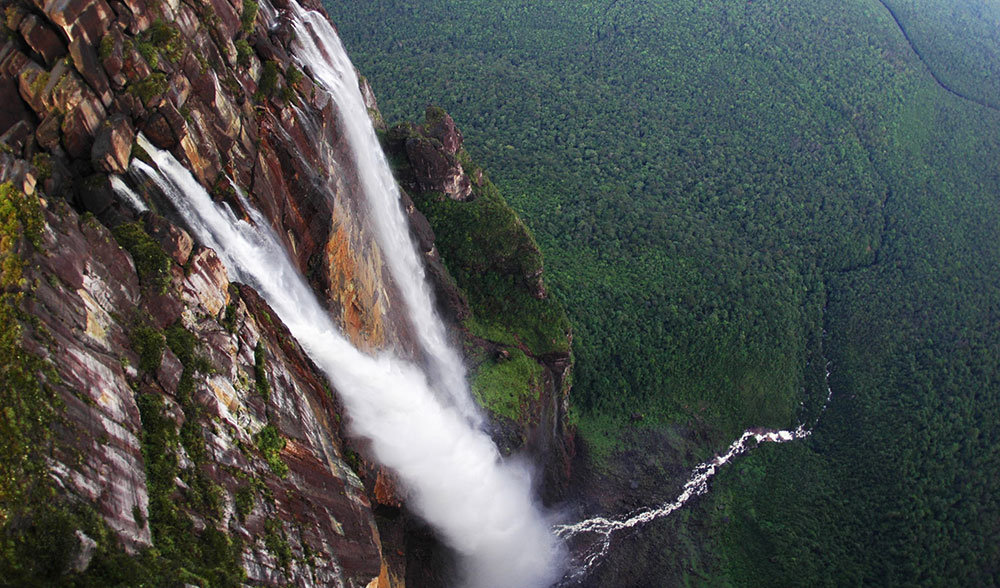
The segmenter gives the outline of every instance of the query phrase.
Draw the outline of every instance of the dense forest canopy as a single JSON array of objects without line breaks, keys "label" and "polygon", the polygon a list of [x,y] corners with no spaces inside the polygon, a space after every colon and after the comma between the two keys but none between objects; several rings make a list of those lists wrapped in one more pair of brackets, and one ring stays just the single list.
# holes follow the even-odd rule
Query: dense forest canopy
[{"label": "dense forest canopy", "polygon": [[885,0],[885,5],[898,21],[905,34],[933,74],[945,87],[959,95],[993,108],[1000,108],[1000,4],[987,0],[965,0],[958,2],[943,0]]},{"label": "dense forest canopy", "polygon": [[466,144],[532,228],[544,252],[550,280],[574,322],[577,363],[574,397],[584,441],[600,458],[624,447],[618,432],[636,411],[645,415],[644,428],[668,426],[701,432],[697,456],[711,454],[746,426],[785,426],[814,418],[825,395],[824,369],[829,361],[834,399],[810,441],[795,447],[770,447],[725,473],[698,513],[698,546],[644,565],[700,570],[720,584],[756,585],[776,577],[775,585],[990,585],[1000,583],[1000,286],[1000,166],[1000,43],[997,6],[982,0],[849,0],[834,7],[820,0],[539,2],[378,0],[327,5],[359,67],[372,81],[387,119],[415,119],[428,102],[446,107],[466,133]]}]

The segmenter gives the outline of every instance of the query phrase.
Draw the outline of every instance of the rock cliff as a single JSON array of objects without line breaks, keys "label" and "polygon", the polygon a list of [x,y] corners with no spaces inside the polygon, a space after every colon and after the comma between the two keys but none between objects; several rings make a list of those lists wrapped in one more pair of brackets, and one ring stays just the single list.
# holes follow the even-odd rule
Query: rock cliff
[{"label": "rock cliff", "polygon": [[[5,410],[0,430],[0,585],[194,585],[401,586],[437,576],[424,559],[433,540],[409,514],[391,476],[368,457],[364,446],[344,436],[337,396],[271,310],[250,287],[232,283],[215,253],[192,240],[153,184],[127,172],[143,151],[135,145],[138,133],[173,154],[215,198],[243,215],[240,192],[266,216],[345,334],[361,349],[391,348],[419,360],[419,352],[398,291],[382,261],[334,105],[290,59],[291,31],[280,0],[2,0],[5,33],[0,50],[0,245],[2,272],[0,399]],[[474,368],[473,389],[493,416],[494,435],[506,453],[525,448],[542,461],[548,496],[560,493],[572,451],[565,423],[571,364],[569,325],[541,281],[541,255],[526,229],[461,147],[461,135],[448,115],[433,109],[424,124],[386,132],[386,144],[413,199],[406,204],[444,311]],[[373,120],[380,121],[372,90],[363,86]]]},{"label": "rock cliff", "polygon": [[[469,363],[474,366],[473,391],[492,416],[499,447],[507,454],[525,447],[543,468],[545,499],[559,500],[568,481],[573,448],[571,432],[567,428],[568,395],[572,380],[571,329],[561,305],[549,297],[542,279],[543,259],[533,236],[482,170],[463,147],[463,138],[451,117],[439,107],[427,107],[423,124],[399,123],[384,134],[385,148],[393,159],[397,177],[428,226],[417,225],[417,231],[439,285],[455,284],[455,289],[440,288],[439,298],[448,305],[449,315],[460,325]],[[446,270],[436,262],[442,257]]]}]

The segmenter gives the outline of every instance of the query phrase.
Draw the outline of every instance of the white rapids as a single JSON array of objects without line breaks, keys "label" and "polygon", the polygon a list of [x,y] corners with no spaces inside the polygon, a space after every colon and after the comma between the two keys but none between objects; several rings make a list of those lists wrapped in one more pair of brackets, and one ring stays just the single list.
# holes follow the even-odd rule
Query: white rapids
[{"label": "white rapids", "polygon": [[[574,565],[562,581],[571,582],[579,580],[587,575],[598,565],[611,549],[612,535],[619,531],[640,526],[670,515],[681,508],[692,498],[707,493],[709,489],[709,482],[721,468],[735,458],[762,443],[784,443],[807,438],[812,434],[812,429],[802,424],[792,430],[773,430],[749,429],[731,444],[726,451],[695,467],[683,487],[681,492],[674,500],[655,507],[645,507],[619,518],[595,517],[571,524],[555,525],[554,533],[565,540],[584,535],[594,536],[581,553],[574,554]],[[820,410],[820,416],[824,413],[833,394],[829,385],[830,367],[826,366],[826,398]]]},{"label": "white rapids", "polygon": [[611,519],[601,516],[592,518],[573,524],[558,525],[554,527],[556,534],[563,539],[568,539],[581,534],[594,534],[597,538],[584,553],[578,555],[581,561],[571,572],[570,579],[583,577],[591,571],[610,551],[612,534],[618,531],[644,525],[657,519],[666,517],[682,507],[692,498],[707,493],[709,488],[708,483],[721,467],[758,444],[765,442],[783,443],[808,437],[812,432],[801,425],[793,430],[786,430],[755,432],[750,430],[746,431],[735,441],[731,444],[726,452],[696,466],[677,498],[655,508],[644,508],[617,519]]},{"label": "white rapids", "polygon": [[146,212],[148,208],[141,198],[124,182],[120,176],[116,175],[110,175],[110,182],[115,193],[131,208],[137,213]]}]

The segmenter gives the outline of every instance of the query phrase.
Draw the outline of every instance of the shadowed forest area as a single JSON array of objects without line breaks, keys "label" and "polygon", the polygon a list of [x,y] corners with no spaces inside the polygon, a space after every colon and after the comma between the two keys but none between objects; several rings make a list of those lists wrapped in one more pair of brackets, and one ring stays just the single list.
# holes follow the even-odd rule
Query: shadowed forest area
[{"label": "shadowed forest area", "polygon": [[763,448],[720,474],[711,493],[682,515],[649,528],[628,554],[630,565],[608,565],[593,578],[594,585],[625,586],[655,577],[693,585],[994,585],[1000,583],[1000,298],[1000,8],[984,0],[850,0],[833,7],[827,2],[656,0],[620,2],[374,0],[362,3],[326,2],[356,64],[371,80],[387,121],[416,120],[429,102],[445,107],[465,133],[465,146],[531,228],[545,256],[547,279],[573,321],[576,368],[573,390],[576,423],[596,471],[613,471],[640,431],[680,431],[669,438],[687,466],[725,447],[744,427],[812,423],[826,394],[825,369],[830,364],[833,401],[807,442]]}]

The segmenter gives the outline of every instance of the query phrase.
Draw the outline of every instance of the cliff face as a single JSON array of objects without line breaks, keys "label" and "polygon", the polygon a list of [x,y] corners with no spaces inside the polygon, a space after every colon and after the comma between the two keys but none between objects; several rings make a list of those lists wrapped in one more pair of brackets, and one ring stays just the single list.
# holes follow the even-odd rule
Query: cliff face
[{"label": "cliff face", "polygon": [[[525,448],[542,468],[544,499],[554,501],[563,497],[573,454],[572,434],[567,427],[568,397],[572,374],[571,329],[561,305],[549,297],[542,279],[542,255],[531,233],[463,147],[463,137],[450,116],[439,107],[427,107],[423,124],[400,123],[384,133],[385,148],[392,158],[400,184],[428,224],[417,231],[429,259],[428,266],[439,284],[456,283],[453,289],[441,288],[438,297],[448,305],[448,314],[457,322],[464,337],[467,361],[474,367],[472,391],[492,415],[497,444],[505,454]],[[447,270],[436,261],[440,256]]]},{"label": "cliff face", "polygon": [[[238,188],[269,220],[350,341],[364,349],[391,348],[419,360],[418,348],[395,284],[384,266],[334,105],[288,57],[293,34],[278,2],[211,0],[3,0],[5,35],[0,51],[0,161],[3,281],[0,393],[5,407],[0,514],[0,585],[116,585],[157,579],[199,585],[286,585],[399,586],[407,573],[418,579],[422,544],[409,538],[409,520],[391,476],[344,439],[336,396],[265,302],[248,286],[232,284],[215,253],[192,241],[152,184],[131,179],[149,213],[123,201],[121,181],[138,149],[137,133],[173,153],[211,194],[241,214]],[[525,445],[543,461],[547,487],[557,489],[566,481],[570,448],[564,422],[570,365],[568,325],[546,298],[537,248],[509,208],[500,207],[481,172],[467,173],[454,123],[439,117],[439,126],[407,143],[401,172],[432,222],[408,205],[444,310],[475,367],[474,388],[495,417],[496,436],[508,452]],[[435,190],[453,193],[477,207],[489,202],[510,227],[497,233],[443,222],[433,205]],[[513,283],[520,304],[516,326],[504,331],[496,302]],[[449,241],[473,235],[474,252],[444,246],[444,264],[435,245],[432,228],[449,230]],[[513,234],[519,254],[497,254]],[[500,389],[510,383],[524,394],[500,399]],[[379,119],[371,88],[362,87],[374,118]],[[476,284],[476,273],[491,276],[500,286]],[[481,268],[468,258],[493,250]]]},{"label": "cliff face", "polygon": [[308,360],[252,289],[232,286],[212,250],[191,247],[183,233],[177,233],[183,245],[172,250],[164,286],[137,278],[131,255],[119,248],[110,232],[96,221],[83,219],[64,204],[54,202],[47,211],[40,246],[25,255],[26,312],[40,320],[26,328],[26,349],[54,367],[46,382],[53,391],[58,412],[46,463],[58,492],[92,507],[131,554],[156,545],[168,560],[183,560],[187,542],[197,545],[209,525],[229,536],[223,556],[198,553],[185,564],[194,576],[207,577],[226,565],[243,567],[249,582],[364,586],[380,574],[379,541],[363,484],[345,462],[334,400]]}]

